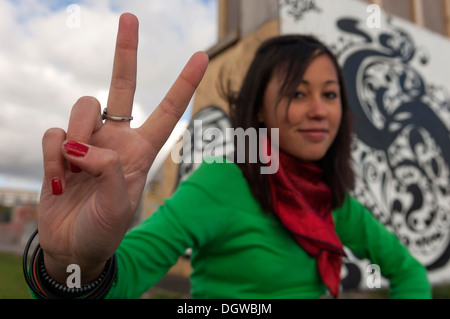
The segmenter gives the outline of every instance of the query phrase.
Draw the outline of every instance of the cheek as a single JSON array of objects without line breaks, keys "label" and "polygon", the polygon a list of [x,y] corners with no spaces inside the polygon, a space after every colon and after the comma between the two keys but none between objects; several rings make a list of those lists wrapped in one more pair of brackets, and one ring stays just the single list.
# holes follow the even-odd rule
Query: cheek
[{"label": "cheek", "polygon": [[282,107],[277,107],[276,109],[272,108],[268,109],[265,109],[263,114],[264,116],[264,122],[265,126],[269,129],[274,128],[279,128],[281,131],[285,125],[286,127],[285,114],[282,110]]},{"label": "cheek", "polygon": [[330,126],[334,133],[334,136],[336,136],[337,132],[339,129],[342,119],[342,107],[337,107],[339,108],[333,109],[330,113],[329,120]]}]

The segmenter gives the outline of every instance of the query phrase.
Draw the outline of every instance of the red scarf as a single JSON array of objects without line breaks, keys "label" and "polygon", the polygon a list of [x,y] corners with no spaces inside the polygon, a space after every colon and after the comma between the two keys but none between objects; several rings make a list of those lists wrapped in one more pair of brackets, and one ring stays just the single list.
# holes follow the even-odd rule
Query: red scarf
[{"label": "red scarf", "polygon": [[289,229],[297,243],[311,256],[316,257],[319,274],[333,296],[338,297],[342,259],[345,254],[342,244],[334,229],[334,223],[331,212],[331,190],[322,178],[322,171],[315,163],[298,160],[280,151],[279,156],[279,167],[277,172],[269,176],[275,212],[287,229]]}]

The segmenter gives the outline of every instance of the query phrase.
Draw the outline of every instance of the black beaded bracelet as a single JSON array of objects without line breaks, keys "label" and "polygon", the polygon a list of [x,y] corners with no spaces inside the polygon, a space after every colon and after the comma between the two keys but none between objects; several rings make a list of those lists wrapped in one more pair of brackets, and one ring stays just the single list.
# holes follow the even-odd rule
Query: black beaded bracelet
[{"label": "black beaded bracelet", "polygon": [[24,250],[23,263],[23,270],[26,281],[31,290],[35,293],[37,297],[45,299],[60,299],[64,298],[77,299],[92,299],[104,297],[109,290],[116,277],[117,265],[115,254],[108,260],[103,271],[97,279],[81,286],[80,288],[70,288],[66,285],[59,283],[49,276],[46,270],[44,262],[44,253],[38,242],[31,259],[29,270],[27,264],[28,253],[31,243],[38,232],[37,229],[30,238]]}]

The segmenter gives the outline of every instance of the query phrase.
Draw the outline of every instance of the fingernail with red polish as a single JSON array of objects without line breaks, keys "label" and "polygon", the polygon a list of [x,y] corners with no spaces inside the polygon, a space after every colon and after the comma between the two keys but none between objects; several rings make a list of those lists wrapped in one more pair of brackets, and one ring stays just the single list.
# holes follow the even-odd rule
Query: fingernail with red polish
[{"label": "fingernail with red polish", "polygon": [[69,166],[72,173],[78,173],[82,171],[79,167],[73,164],[69,163]]},{"label": "fingernail with red polish", "polygon": [[62,184],[60,179],[58,178],[53,178],[51,182],[52,191],[54,195],[61,195],[62,193]]},{"label": "fingernail with red polish", "polygon": [[68,154],[78,157],[84,157],[86,156],[89,149],[89,147],[83,144],[73,141],[67,141],[64,145],[64,147],[66,150]]}]

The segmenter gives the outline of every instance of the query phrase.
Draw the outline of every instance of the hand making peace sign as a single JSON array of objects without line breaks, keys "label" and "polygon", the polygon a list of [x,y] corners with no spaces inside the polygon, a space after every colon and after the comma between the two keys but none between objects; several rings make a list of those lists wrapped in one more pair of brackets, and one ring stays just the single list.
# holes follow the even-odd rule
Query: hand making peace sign
[{"label": "hand making peace sign", "polygon": [[[102,270],[106,262],[117,249],[127,230],[137,208],[145,185],[147,174],[156,156],[185,110],[207,67],[208,57],[204,52],[197,52],[190,59],[162,101],[141,127],[134,129],[130,128],[129,120],[119,121],[107,118],[103,123],[99,101],[91,97],[82,97],[73,106],[67,131],[55,128],[49,129],[43,137],[44,178],[39,208],[39,239],[45,255],[45,264],[48,272],[56,281],[65,282],[67,276],[66,267],[74,262],[81,267],[82,282],[96,278]],[[127,13],[120,16],[111,83],[107,106],[107,114],[117,117],[131,117],[136,84],[138,31],[138,20],[131,14]]]}]

